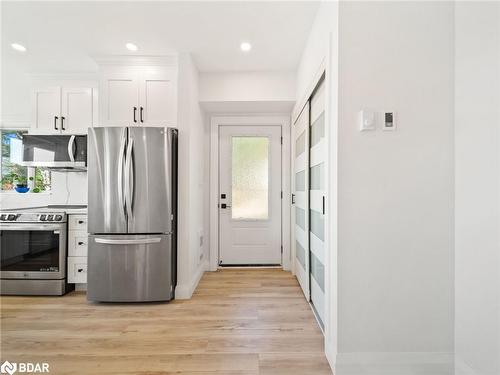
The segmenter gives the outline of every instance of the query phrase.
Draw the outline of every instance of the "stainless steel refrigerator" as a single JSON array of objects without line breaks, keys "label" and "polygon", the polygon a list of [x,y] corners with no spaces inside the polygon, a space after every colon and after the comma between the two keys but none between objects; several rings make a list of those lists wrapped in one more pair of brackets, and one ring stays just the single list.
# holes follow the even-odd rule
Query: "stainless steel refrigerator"
[{"label": "stainless steel refrigerator", "polygon": [[87,299],[91,301],[114,302],[168,301],[174,298],[176,277],[177,160],[177,130],[170,128],[144,127],[102,127],[89,129],[88,140],[88,266]]}]

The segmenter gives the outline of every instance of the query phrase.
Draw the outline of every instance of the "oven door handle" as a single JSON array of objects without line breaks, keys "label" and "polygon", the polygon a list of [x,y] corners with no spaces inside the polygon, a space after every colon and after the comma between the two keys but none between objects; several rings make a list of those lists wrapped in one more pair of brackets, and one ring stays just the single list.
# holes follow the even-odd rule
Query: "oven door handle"
[{"label": "oven door handle", "polygon": [[24,231],[22,230],[29,231],[53,231],[58,235],[63,228],[65,224],[30,224],[2,223],[0,226],[0,230],[13,230]]}]

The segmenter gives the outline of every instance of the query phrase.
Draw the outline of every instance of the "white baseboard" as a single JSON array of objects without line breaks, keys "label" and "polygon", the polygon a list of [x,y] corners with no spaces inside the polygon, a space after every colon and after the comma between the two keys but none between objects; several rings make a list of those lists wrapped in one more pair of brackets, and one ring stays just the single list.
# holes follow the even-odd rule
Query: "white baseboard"
[{"label": "white baseboard", "polygon": [[204,273],[208,268],[208,262],[205,261],[200,264],[195,274],[189,283],[190,284],[180,284],[176,286],[175,293],[175,299],[190,299]]},{"label": "white baseboard", "polygon": [[336,365],[337,355],[332,344],[325,341],[325,354],[328,362],[332,370],[333,375],[334,374],[338,374],[336,372]]},{"label": "white baseboard", "polygon": [[399,375],[412,375],[416,374],[435,375],[454,375],[454,358],[453,353],[423,352],[376,352],[374,353],[340,353],[336,355],[335,372],[336,375],[386,375],[390,374]]}]

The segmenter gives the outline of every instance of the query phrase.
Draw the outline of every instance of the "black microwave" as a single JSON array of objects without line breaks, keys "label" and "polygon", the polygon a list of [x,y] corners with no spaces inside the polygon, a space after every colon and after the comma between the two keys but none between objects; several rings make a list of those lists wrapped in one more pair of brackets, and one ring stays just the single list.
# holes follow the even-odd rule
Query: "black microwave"
[{"label": "black microwave", "polygon": [[87,135],[43,135],[25,134],[22,139],[23,145],[23,160],[22,165],[30,167],[42,167],[50,169],[63,170],[86,170],[87,164]]}]

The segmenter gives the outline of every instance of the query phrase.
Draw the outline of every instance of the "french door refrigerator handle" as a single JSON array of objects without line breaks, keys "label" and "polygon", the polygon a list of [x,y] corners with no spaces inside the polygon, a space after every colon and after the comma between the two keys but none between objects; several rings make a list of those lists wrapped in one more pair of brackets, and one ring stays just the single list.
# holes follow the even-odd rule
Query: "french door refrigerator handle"
[{"label": "french door refrigerator handle", "polygon": [[134,185],[133,187],[134,181],[134,176],[132,156],[133,148],[133,138],[130,138],[127,148],[125,163],[125,202],[126,206],[127,214],[129,218],[133,217],[133,205]]},{"label": "french door refrigerator handle", "polygon": [[123,178],[124,158],[126,142],[126,131],[125,127],[122,131],[119,150],[118,165],[118,187],[117,185],[118,193],[118,199],[120,207],[122,213],[124,218],[126,217],[126,208],[124,198]]},{"label": "french door refrigerator handle", "polygon": [[114,245],[138,244],[148,244],[157,243],[161,242],[162,237],[154,237],[156,238],[136,239],[119,239],[99,238],[95,238],[95,243]]},{"label": "french door refrigerator handle", "polygon": [[67,147],[68,152],[68,156],[69,156],[71,162],[75,162],[74,153],[75,153],[74,149],[74,145],[75,137],[76,136],[72,135],[68,143],[68,149]]}]

